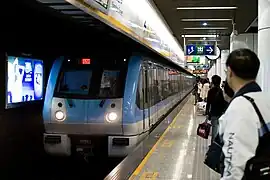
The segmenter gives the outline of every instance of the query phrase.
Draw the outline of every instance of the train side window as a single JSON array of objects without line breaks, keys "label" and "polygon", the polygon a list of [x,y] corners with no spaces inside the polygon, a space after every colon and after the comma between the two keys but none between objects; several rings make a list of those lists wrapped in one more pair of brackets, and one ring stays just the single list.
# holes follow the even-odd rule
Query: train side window
[{"label": "train side window", "polygon": [[89,91],[89,86],[92,75],[92,71],[90,70],[68,70],[63,72],[61,79],[59,90],[60,93],[68,94],[87,95]]},{"label": "train side window", "polygon": [[138,108],[142,109],[144,108],[143,95],[143,90],[142,86],[143,88],[142,83],[143,83],[142,76],[143,78],[142,74],[142,70],[141,69],[138,81],[137,90],[136,99],[136,103],[138,107]]},{"label": "train side window", "polygon": [[119,93],[118,90],[119,82],[120,84],[119,79],[120,71],[106,70],[104,70],[102,76],[100,87],[99,96],[101,98],[109,98],[118,97]]}]

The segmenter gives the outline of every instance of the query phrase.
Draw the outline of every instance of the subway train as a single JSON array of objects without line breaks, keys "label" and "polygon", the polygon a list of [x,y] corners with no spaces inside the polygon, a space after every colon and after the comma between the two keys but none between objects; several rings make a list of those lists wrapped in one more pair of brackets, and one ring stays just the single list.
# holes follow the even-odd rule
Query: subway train
[{"label": "subway train", "polygon": [[160,62],[154,58],[148,57],[141,54],[134,54],[127,56],[106,56],[105,52],[102,57],[96,56],[88,57],[61,57],[55,60],[50,73],[46,89],[43,112],[43,119],[45,128],[44,137],[44,149],[48,154],[53,155],[69,156],[75,152],[85,152],[93,154],[103,152],[110,157],[121,157],[125,156],[133,150],[136,146],[161,120],[167,112],[171,109],[189,93],[192,89],[196,78],[183,69],[170,66]]}]

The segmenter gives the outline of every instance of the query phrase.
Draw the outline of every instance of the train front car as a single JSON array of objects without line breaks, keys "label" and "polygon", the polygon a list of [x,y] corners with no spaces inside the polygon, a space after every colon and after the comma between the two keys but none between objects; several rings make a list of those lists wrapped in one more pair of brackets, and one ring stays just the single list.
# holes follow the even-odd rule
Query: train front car
[{"label": "train front car", "polygon": [[123,134],[122,118],[122,111],[124,90],[127,68],[127,59],[122,56],[106,62],[106,58],[63,58],[56,59],[51,70],[48,82],[43,111],[43,119],[45,128],[44,139],[44,147],[46,152],[52,155],[61,155],[70,156],[73,151],[86,151],[94,155],[97,153],[99,154],[103,152],[108,154],[109,135],[120,136]]}]

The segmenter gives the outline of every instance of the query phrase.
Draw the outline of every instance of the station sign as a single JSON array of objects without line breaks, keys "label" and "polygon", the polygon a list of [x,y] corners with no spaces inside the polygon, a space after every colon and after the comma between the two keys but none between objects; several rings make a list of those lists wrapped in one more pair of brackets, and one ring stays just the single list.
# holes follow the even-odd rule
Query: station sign
[{"label": "station sign", "polygon": [[194,45],[190,44],[192,45],[186,45],[186,55],[189,56],[194,56],[199,55],[197,56],[208,55],[206,56],[211,55],[215,55],[215,46],[213,45]]},{"label": "station sign", "polygon": [[208,70],[204,69],[196,69],[198,70],[193,70],[193,74],[207,74]]},{"label": "station sign", "polygon": [[200,57],[201,56],[185,56],[186,62],[189,63],[200,63],[201,62]]},{"label": "station sign", "polygon": [[171,75],[178,75],[180,73],[176,71],[169,71],[168,74]]}]

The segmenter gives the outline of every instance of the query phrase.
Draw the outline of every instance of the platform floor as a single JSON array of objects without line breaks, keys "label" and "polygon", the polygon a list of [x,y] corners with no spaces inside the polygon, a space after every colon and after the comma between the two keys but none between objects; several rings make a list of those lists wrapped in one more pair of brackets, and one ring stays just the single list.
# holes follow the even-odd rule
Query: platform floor
[{"label": "platform floor", "polygon": [[203,164],[205,154],[207,150],[211,140],[205,140],[201,138],[196,135],[196,131],[198,124],[204,121],[204,116],[197,115],[195,106],[193,105],[194,99],[191,97],[176,117],[171,124],[166,130],[141,163],[133,173],[130,179],[133,180],[152,180],[156,179],[163,180],[185,180],[189,179],[198,180],[216,180],[220,179],[220,175],[216,173]]}]

